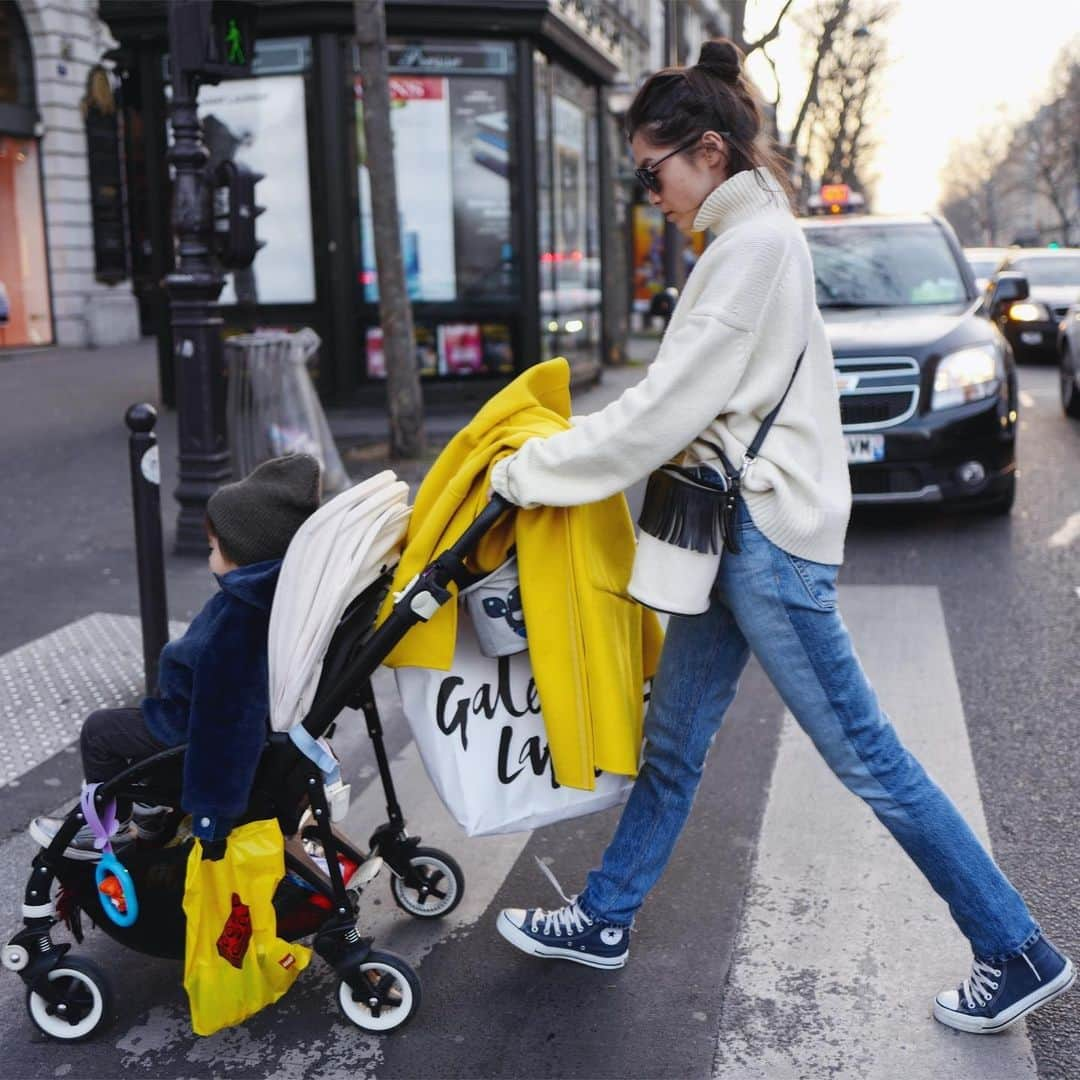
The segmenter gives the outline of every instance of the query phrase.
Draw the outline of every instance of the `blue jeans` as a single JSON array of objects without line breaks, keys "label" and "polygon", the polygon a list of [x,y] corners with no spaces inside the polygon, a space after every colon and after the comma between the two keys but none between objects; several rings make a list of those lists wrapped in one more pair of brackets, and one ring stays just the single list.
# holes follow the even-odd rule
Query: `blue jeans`
[{"label": "blue jeans", "polygon": [[713,737],[734,697],[740,676],[752,651],[792,713],[842,783],[869,806],[942,897],[976,955],[989,959],[1011,958],[1035,941],[1040,933],[1025,904],[950,801],[900,741],[860,665],[837,607],[837,568],[797,558],[776,547],[754,526],[744,506],[737,521],[742,552],[723,556],[710,608],[704,615],[671,618],[645,722],[646,745],[643,765],[600,868],[591,872],[579,901],[589,915],[615,925],[629,925],[651,887],[658,881],[689,812]]}]

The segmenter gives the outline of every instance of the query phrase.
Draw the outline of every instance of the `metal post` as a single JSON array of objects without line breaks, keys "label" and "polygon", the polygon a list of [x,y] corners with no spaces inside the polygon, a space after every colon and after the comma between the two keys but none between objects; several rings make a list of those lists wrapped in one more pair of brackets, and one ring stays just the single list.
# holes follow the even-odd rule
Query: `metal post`
[{"label": "metal post", "polygon": [[160,503],[160,469],[158,445],[153,431],[158,414],[151,404],[132,405],[124,415],[129,432],[129,447],[141,624],[146,695],[157,693],[158,660],[162,649],[168,641],[167,605]]},{"label": "metal post", "polygon": [[168,5],[172,87],[170,118],[174,141],[167,158],[176,171],[173,193],[172,225],[176,240],[176,269],[164,279],[170,302],[178,419],[179,481],[174,495],[179,503],[175,550],[181,554],[204,554],[206,547],[204,524],[206,502],[220,484],[232,478],[227,437],[221,315],[216,302],[225,281],[212,256],[212,185],[207,174],[208,151],[203,142],[197,111],[198,75],[176,61],[182,53],[180,12],[191,0],[174,0]]}]

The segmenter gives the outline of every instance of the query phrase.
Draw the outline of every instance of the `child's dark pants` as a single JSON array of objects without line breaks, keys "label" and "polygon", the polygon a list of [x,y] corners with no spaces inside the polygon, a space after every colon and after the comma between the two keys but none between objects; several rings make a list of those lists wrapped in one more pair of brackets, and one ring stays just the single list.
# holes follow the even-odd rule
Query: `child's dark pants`
[{"label": "child's dark pants", "polygon": [[[117,775],[134,762],[143,760],[168,748],[148,730],[140,708],[117,708],[94,711],[86,720],[81,731],[80,746],[84,776],[88,783],[104,782]],[[117,819],[124,820],[131,815],[131,801],[122,799],[117,802]]]}]

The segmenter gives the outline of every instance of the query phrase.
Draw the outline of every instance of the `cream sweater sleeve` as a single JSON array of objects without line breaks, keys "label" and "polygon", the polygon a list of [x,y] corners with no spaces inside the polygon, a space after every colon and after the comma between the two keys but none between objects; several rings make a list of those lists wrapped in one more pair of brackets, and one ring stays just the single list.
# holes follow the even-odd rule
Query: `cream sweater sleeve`
[{"label": "cream sweater sleeve", "polygon": [[645,377],[604,409],[577,419],[573,428],[544,439],[531,439],[515,454],[496,463],[491,482],[497,493],[519,506],[571,506],[601,500],[626,489],[688,446],[721,412],[746,371],[760,320],[787,258],[789,239],[774,230],[762,230],[739,239],[737,250],[727,253],[706,251],[714,257],[695,269],[709,274],[689,313],[674,321]]}]

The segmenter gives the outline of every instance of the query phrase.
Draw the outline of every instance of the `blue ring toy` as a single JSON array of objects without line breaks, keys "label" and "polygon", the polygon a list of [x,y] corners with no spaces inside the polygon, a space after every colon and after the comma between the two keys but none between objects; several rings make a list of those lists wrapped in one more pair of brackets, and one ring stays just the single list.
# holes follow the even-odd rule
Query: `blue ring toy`
[{"label": "blue ring toy", "polygon": [[[133,881],[127,868],[122,864],[111,850],[106,850],[95,868],[95,881],[99,891],[99,902],[106,915],[119,927],[129,927],[138,919],[138,902]],[[116,878],[120,884],[126,911],[121,913],[112,898],[102,893],[100,887],[106,878],[111,875]]]}]

